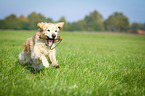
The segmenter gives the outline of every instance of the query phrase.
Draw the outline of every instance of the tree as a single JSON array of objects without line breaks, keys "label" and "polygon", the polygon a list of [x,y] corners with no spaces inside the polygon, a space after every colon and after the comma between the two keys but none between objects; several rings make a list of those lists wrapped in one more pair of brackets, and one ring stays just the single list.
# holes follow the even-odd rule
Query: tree
[{"label": "tree", "polygon": [[28,30],[29,24],[29,22],[28,17],[27,19],[24,15],[20,15],[17,19],[18,19],[19,23],[18,21],[19,24],[16,26],[19,26],[19,29],[23,29]]},{"label": "tree", "polygon": [[70,24],[66,22],[66,20],[64,16],[62,16],[59,20],[58,22],[64,22],[64,23],[63,29],[60,30],[65,30],[66,31],[70,30]]},{"label": "tree", "polygon": [[66,23],[66,20],[64,16],[63,17],[62,16],[58,22],[62,22]]},{"label": "tree", "polygon": [[18,25],[17,27],[18,23],[18,20],[15,14],[11,14],[11,15],[5,18],[5,24],[6,26],[5,27],[9,29],[18,29]]},{"label": "tree", "polygon": [[29,29],[37,29],[37,23],[40,22],[46,22],[48,20],[45,18],[46,17],[39,13],[38,15],[36,12],[32,12],[29,16],[28,14],[29,25]]},{"label": "tree", "polygon": [[114,13],[107,18],[104,22],[104,24],[105,30],[112,31],[127,31],[130,27],[128,18],[124,15],[122,14],[124,13],[120,13],[116,12]]},{"label": "tree", "polygon": [[86,27],[88,31],[100,31],[104,29],[103,22],[103,17],[99,12],[95,10],[96,11],[92,12],[87,16],[86,15],[84,19],[86,23]]},{"label": "tree", "polygon": [[26,18],[22,13],[18,18],[19,21],[28,22],[28,18]]},{"label": "tree", "polygon": [[131,31],[132,33],[136,33],[138,29],[142,29],[142,24],[138,23],[134,23],[136,22],[132,23],[131,27]]},{"label": "tree", "polygon": [[104,21],[104,24],[105,30],[112,31],[116,31],[116,27],[115,27],[117,24],[117,20],[114,16],[110,15],[112,16],[108,16],[110,17]]},{"label": "tree", "polygon": [[52,22],[54,21],[50,18],[47,18],[46,20],[45,16],[44,16],[41,14],[39,13],[38,15],[36,12],[32,12],[32,13],[28,15],[28,17],[23,16],[25,15],[21,15],[18,17],[17,18],[15,14],[11,14],[11,15],[6,17],[4,20],[0,20],[0,26],[1,24],[0,29],[27,29],[28,31],[28,29],[32,30],[33,29],[37,29],[37,23],[40,22]]},{"label": "tree", "polygon": [[11,15],[5,18],[5,20],[10,22],[14,22],[17,18],[15,14],[11,14]]},{"label": "tree", "polygon": [[142,30],[144,30],[145,32],[145,23],[143,24],[142,25]]},{"label": "tree", "polygon": [[0,29],[7,29],[7,26],[5,20],[0,20]]},{"label": "tree", "polygon": [[46,22],[51,23],[54,21],[50,18],[48,18],[47,17]]},{"label": "tree", "polygon": [[79,26],[80,31],[82,31],[86,30],[86,24],[87,26],[86,21],[82,20],[79,20],[77,23],[78,28]]}]

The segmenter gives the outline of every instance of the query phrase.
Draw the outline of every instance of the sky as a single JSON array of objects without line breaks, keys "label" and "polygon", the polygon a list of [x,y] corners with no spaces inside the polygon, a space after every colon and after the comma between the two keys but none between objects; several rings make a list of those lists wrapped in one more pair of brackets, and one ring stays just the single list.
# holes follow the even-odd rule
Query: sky
[{"label": "sky", "polygon": [[22,14],[27,17],[29,14],[33,12],[40,13],[46,17],[47,18],[51,18],[55,21],[59,20],[62,16],[64,16],[68,22],[73,22],[84,19],[85,16],[88,15],[95,10],[97,10],[104,18],[104,20],[108,18],[109,16],[115,12],[121,12],[126,16],[130,19],[129,20],[131,23],[136,22],[141,23],[145,23],[145,0],[0,0],[0,19],[3,19],[11,14],[16,14],[14,15],[19,16]]}]

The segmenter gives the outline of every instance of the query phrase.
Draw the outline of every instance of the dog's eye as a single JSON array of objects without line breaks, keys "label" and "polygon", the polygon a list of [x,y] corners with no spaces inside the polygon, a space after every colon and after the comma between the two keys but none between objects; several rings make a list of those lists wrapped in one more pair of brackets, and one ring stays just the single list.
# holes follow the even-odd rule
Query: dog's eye
[{"label": "dog's eye", "polygon": [[57,32],[57,30],[54,31]]},{"label": "dog's eye", "polygon": [[50,31],[49,28],[47,31],[51,32]]}]

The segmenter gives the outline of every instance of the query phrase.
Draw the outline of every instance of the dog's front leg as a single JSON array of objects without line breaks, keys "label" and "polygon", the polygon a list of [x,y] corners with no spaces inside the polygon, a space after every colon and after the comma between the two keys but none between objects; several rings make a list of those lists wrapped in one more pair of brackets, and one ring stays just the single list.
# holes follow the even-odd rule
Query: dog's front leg
[{"label": "dog's front leg", "polygon": [[46,55],[41,55],[41,59],[43,64],[43,67],[44,65],[46,69],[47,68],[49,67],[49,64],[46,57],[44,56]]},{"label": "dog's front leg", "polygon": [[52,50],[52,52],[50,52],[49,57],[50,61],[51,61],[53,66],[57,68],[61,67],[59,66],[61,65],[57,64],[55,53],[55,50]]}]

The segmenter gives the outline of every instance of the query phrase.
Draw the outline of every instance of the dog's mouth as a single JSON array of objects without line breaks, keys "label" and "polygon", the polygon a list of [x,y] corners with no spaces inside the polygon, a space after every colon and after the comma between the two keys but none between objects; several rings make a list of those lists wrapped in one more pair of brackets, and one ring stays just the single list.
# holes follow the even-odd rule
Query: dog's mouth
[{"label": "dog's mouth", "polygon": [[[53,49],[57,46],[58,46],[58,44],[62,41],[62,37],[60,36],[55,37],[57,38],[49,38],[48,36],[44,35],[39,35],[39,38],[42,39],[47,40],[47,42],[45,44],[51,48],[51,51]],[[58,42],[53,48],[50,47],[53,47],[51,46],[55,43]]]},{"label": "dog's mouth", "polygon": [[54,41],[54,39],[48,39],[47,42],[49,47],[51,47],[53,45]]}]

